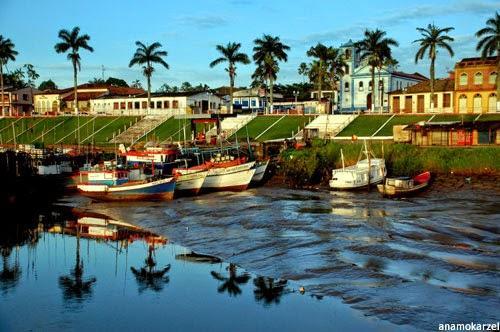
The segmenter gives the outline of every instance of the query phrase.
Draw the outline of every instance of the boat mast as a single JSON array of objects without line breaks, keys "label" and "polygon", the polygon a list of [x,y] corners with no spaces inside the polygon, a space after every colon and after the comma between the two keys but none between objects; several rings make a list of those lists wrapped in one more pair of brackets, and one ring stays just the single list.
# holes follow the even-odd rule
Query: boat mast
[{"label": "boat mast", "polygon": [[371,160],[370,155],[368,151],[367,145],[367,141],[365,139],[365,154],[367,155],[368,163],[368,190],[370,190],[370,185],[371,181],[370,177],[371,173]]},{"label": "boat mast", "polygon": [[343,149],[340,149],[341,156],[342,166],[343,171],[345,168],[345,164],[343,152]]}]

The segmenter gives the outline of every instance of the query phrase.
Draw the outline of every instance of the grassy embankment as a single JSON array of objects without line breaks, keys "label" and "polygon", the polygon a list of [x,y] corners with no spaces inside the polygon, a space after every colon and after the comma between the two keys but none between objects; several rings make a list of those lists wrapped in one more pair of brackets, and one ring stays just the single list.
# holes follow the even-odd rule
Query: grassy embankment
[{"label": "grassy embankment", "polygon": [[[377,157],[381,157],[383,148],[389,175],[414,175],[425,170],[429,170],[433,173],[442,175],[451,173],[465,175],[500,174],[500,148],[492,146],[488,147],[460,148],[438,147],[421,148],[406,144],[371,143],[371,149]],[[289,185],[294,186],[304,186],[322,183],[326,184],[331,175],[331,170],[342,166],[341,162],[340,149],[342,148],[346,166],[355,164],[364,144],[360,142],[352,143],[336,143],[332,142],[325,144],[320,141],[314,141],[312,147],[299,150],[292,150],[284,151],[281,155],[280,171]]]}]

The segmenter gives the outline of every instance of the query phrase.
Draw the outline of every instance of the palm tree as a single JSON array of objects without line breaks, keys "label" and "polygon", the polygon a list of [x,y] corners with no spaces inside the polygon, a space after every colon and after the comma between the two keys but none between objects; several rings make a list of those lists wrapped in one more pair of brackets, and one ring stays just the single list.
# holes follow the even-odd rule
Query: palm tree
[{"label": "palm tree", "polygon": [[497,55],[496,63],[497,68],[496,70],[497,74],[496,79],[497,111],[500,110],[500,74],[499,76],[500,68],[500,16],[498,12],[496,12],[494,17],[490,18],[486,22],[487,27],[484,28],[476,32],[476,36],[480,39],[476,47],[476,51],[481,51],[481,55],[483,59],[489,56]]},{"label": "palm tree", "polygon": [[269,81],[270,91],[270,109],[273,110],[273,84],[279,70],[278,61],[282,61],[286,62],[288,58],[286,51],[290,50],[290,47],[282,43],[279,37],[273,37],[273,36],[264,34],[262,38],[254,40],[255,47],[253,49],[254,53],[253,58],[258,68],[262,66],[261,71],[266,71],[265,75]]},{"label": "palm tree", "polygon": [[75,113],[78,114],[77,89],[77,72],[81,70],[81,58],[79,52],[80,48],[93,52],[93,48],[88,45],[90,38],[88,34],[79,35],[80,29],[79,27],[74,27],[71,32],[65,29],[59,31],[58,35],[62,42],[60,42],[55,45],[55,49],[57,53],[65,53],[69,51],[67,58],[72,62],[74,74],[74,105]]},{"label": "palm tree", "polygon": [[427,51],[431,62],[430,65],[430,87],[431,91],[430,106],[432,113],[434,106],[434,93],[435,71],[435,62],[438,51],[438,48],[442,48],[448,51],[449,55],[453,57],[454,53],[449,43],[450,42],[454,41],[454,39],[446,34],[455,29],[453,27],[439,28],[433,24],[428,24],[427,28],[416,28],[422,34],[422,38],[415,40],[414,43],[418,42],[420,46],[415,56],[415,63],[422,59]]},{"label": "palm tree", "polygon": [[298,74],[302,76],[307,77],[309,76],[309,70],[308,65],[304,62],[302,62],[299,66],[298,70]]},{"label": "palm tree", "polygon": [[221,63],[226,62],[228,63],[228,67],[226,69],[229,75],[230,81],[230,113],[233,113],[233,98],[234,82],[236,74],[236,63],[249,64],[250,60],[247,55],[247,54],[239,52],[241,45],[240,43],[230,42],[225,46],[221,45],[217,45],[216,49],[223,55],[210,63],[210,67],[212,68]]},{"label": "palm tree", "polygon": [[326,77],[327,66],[327,62],[329,61],[332,54],[331,51],[332,48],[324,45],[319,43],[315,46],[310,48],[306,53],[308,57],[316,58],[315,65],[316,79],[316,83],[318,91],[318,101],[320,104],[321,100],[322,86],[325,75]]},{"label": "palm tree", "polygon": [[251,77],[253,79],[252,86],[255,87],[259,87],[264,86],[266,109],[267,109],[268,100],[267,91],[268,83],[266,82],[271,82],[277,80],[277,73],[279,70],[277,63],[270,55],[267,55],[264,60],[264,62],[257,66],[254,72]]},{"label": "palm tree", "polygon": [[[10,39],[6,39],[0,34],[0,71],[1,99],[0,116],[3,115],[4,107],[4,91],[3,70],[3,66],[6,65],[9,60],[14,61],[18,52],[14,50],[15,46]],[[12,109],[10,109],[10,116],[12,113]]]},{"label": "palm tree", "polygon": [[165,62],[163,58],[167,56],[167,52],[159,49],[163,46],[159,42],[155,42],[150,45],[146,45],[139,41],[136,41],[137,49],[130,62],[129,67],[136,65],[143,65],[143,73],[147,80],[147,82],[148,114],[151,103],[151,77],[154,71],[153,63],[156,63],[161,65],[167,69],[169,69],[169,65]]},{"label": "palm tree", "polygon": [[375,30],[365,30],[364,35],[364,39],[357,43],[356,46],[360,52],[360,60],[366,60],[370,67],[372,90],[372,110],[374,109],[376,97],[375,88],[375,69],[380,62],[382,62],[384,57],[391,57],[391,51],[390,47],[400,45],[393,38],[385,38],[387,32],[377,29]]},{"label": "palm tree", "polygon": [[326,80],[332,90],[332,94],[330,98],[330,105],[332,112],[334,103],[332,101],[333,96],[334,98],[335,93],[338,89],[337,83],[344,74],[347,66],[345,59],[340,50],[336,48],[330,47],[326,73]]},{"label": "palm tree", "polygon": [[211,271],[212,277],[217,280],[223,282],[218,288],[218,293],[224,293],[226,290],[230,296],[236,296],[242,293],[241,289],[240,289],[239,285],[245,284],[249,281],[251,277],[248,273],[244,273],[240,275],[237,274],[237,265],[230,263],[227,269],[229,272],[229,276],[227,277],[222,276],[219,272]]}]

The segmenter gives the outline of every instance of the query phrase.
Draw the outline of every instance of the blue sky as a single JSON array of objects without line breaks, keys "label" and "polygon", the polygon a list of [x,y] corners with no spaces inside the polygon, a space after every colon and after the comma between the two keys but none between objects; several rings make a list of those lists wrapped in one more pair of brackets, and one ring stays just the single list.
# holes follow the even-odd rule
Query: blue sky
[{"label": "blue sky", "polygon": [[[453,26],[455,58],[451,58],[443,52],[437,62],[437,74],[443,77],[460,58],[476,55],[474,34],[500,7],[500,1],[459,0],[455,1],[412,1],[400,0],[370,1],[304,0],[191,0],[179,1],[123,0],[119,1],[95,0],[75,1],[43,0],[2,0],[0,15],[0,33],[14,42],[19,53],[16,62],[7,64],[10,70],[27,63],[33,64],[40,75],[38,82],[51,78],[61,87],[71,86],[72,82],[72,67],[64,55],[54,53],[54,44],[58,41],[57,34],[60,29],[79,26],[82,32],[90,35],[94,53],[82,52],[82,69],[79,75],[79,82],[86,82],[94,77],[102,77],[101,65],[106,68],[104,75],[122,78],[129,82],[138,79],[145,83],[139,68],[127,68],[137,40],[147,43],[159,41],[168,52],[169,71],[159,67],[153,77],[153,90],[165,83],[177,85],[184,81],[207,84],[213,87],[229,84],[223,65],[210,69],[208,64],[218,56],[214,45],[235,41],[242,43],[242,50],[251,56],[254,39],[265,33],[276,35],[291,47],[288,63],[281,64],[278,80],[281,84],[304,80],[296,73],[299,63],[308,60],[305,54],[309,47],[319,42],[336,47],[350,39],[360,39],[365,28],[379,28],[387,31],[388,36],[396,39],[401,46],[393,51],[402,71],[428,73],[428,61],[414,64],[414,56],[417,46],[411,42],[420,37],[415,29],[433,23],[441,27]],[[252,64],[238,66],[236,85],[248,85],[254,68]]]}]

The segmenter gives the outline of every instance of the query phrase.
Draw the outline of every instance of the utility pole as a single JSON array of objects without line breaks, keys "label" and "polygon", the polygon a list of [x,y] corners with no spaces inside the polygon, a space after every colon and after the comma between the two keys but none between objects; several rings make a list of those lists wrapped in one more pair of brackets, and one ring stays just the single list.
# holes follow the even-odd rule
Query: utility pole
[{"label": "utility pole", "polygon": [[102,72],[102,80],[105,81],[105,69],[104,65],[101,66]]}]

